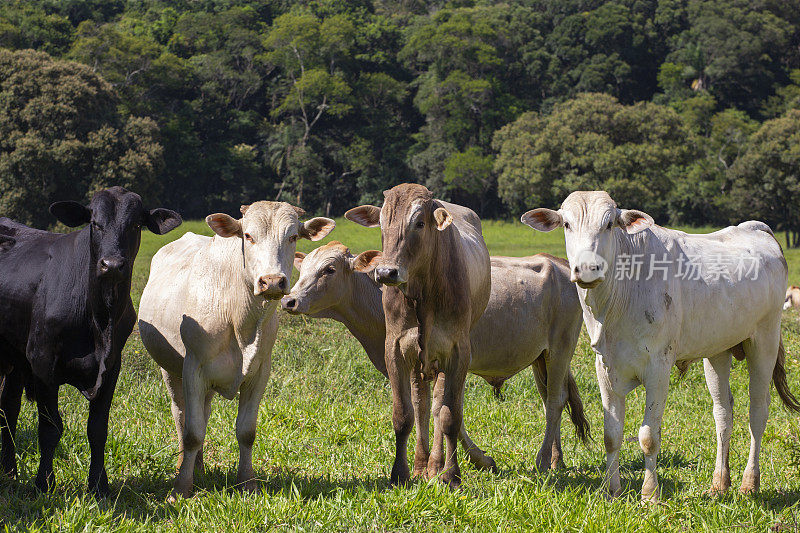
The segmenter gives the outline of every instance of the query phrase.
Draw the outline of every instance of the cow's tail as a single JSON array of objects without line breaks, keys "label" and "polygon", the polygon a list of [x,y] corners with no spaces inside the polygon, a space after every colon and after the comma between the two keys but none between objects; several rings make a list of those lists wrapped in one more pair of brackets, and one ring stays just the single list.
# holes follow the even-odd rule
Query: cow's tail
[{"label": "cow's tail", "polygon": [[785,352],[782,340],[779,344],[778,355],[773,372],[773,381],[779,396],[784,405],[790,410],[795,412],[800,413],[800,403],[790,390],[786,381],[785,362]]},{"label": "cow's tail", "polygon": [[578,391],[577,385],[571,371],[569,371],[567,378],[567,403],[566,407],[572,422],[575,427],[578,438],[586,445],[591,439],[590,426],[585,414],[584,407]]}]

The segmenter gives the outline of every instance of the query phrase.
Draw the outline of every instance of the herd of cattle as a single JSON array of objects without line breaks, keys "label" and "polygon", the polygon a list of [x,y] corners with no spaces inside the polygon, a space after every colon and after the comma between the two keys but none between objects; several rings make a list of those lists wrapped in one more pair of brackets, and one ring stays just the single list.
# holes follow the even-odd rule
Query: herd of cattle
[{"label": "herd of cattle", "polygon": [[[623,439],[626,394],[641,384],[646,388],[646,407],[638,438],[645,460],[644,500],[659,499],[656,464],[671,367],[702,359],[716,424],[717,454],[711,493],[723,492],[732,485],[728,462],[733,400],[729,380],[732,358],[746,359],[749,376],[750,451],[740,490],[747,493],[759,490],[759,453],[768,415],[771,382],[785,406],[800,413],[800,404],[787,387],[780,328],[782,305],[800,304],[800,288],[786,289],[788,272],[782,251],[767,224],[751,221],[699,236],[660,227],[645,212],[619,209],[606,192],[573,192],[558,211],[537,208],[522,215],[522,222],[541,232],[563,227],[568,261],[542,253],[528,257],[489,257],[477,214],[464,207],[438,200],[422,185],[403,184],[386,191],[383,207],[361,206],[346,212],[346,218],[363,226],[380,228],[383,249],[354,254],[335,240],[305,255],[295,251],[297,239],[321,240],[335,228],[334,220],[318,217],[302,222],[303,210],[285,203],[262,201],[242,206],[240,219],[217,213],[205,218],[215,237],[188,233],[156,252],[139,307],[139,331],[145,347],[160,367],[171,402],[180,453],[173,495],[190,496],[195,469],[203,466],[203,446],[213,395],[239,400],[236,433],[240,453],[236,483],[248,491],[257,488],[252,462],[258,407],[266,387],[278,325],[276,310],[341,321],[362,345],[375,368],[390,379],[396,449],[390,483],[405,484],[411,477],[406,451],[410,431],[417,425],[412,474],[437,478],[455,489],[462,481],[455,446],[459,440],[474,466],[495,470],[495,462],[468,436],[463,419],[464,385],[467,371],[484,378],[498,391],[505,380],[530,366],[545,408],[547,426],[535,463],[541,471],[562,464],[560,425],[565,406],[581,440],[589,439],[589,427],[570,365],[583,323],[596,353],[596,371],[604,412],[604,441],[607,463],[604,486],[611,496],[620,494],[619,453]],[[110,406],[120,368],[122,349],[137,320],[129,292],[142,225],[160,235],[180,225],[180,215],[167,209],[147,210],[137,194],[116,187],[96,193],[88,207],[75,202],[56,202],[49,211],[66,226],[85,228],[68,234],[50,233],[0,217],[0,372],[4,376],[0,404],[3,472],[16,476],[15,432],[23,393],[37,402],[40,461],[35,486],[44,492],[54,486],[53,456],[64,427],[58,411],[58,386],[72,384],[90,401],[87,432],[91,453],[88,486],[98,497],[109,493],[104,457]],[[687,264],[712,266],[722,256],[750,260],[748,275],[724,276],[717,269],[686,276]],[[620,276],[613,267],[637,257],[636,271]],[[293,264],[301,272],[293,289],[289,285]],[[433,411],[433,443],[428,432]]]}]

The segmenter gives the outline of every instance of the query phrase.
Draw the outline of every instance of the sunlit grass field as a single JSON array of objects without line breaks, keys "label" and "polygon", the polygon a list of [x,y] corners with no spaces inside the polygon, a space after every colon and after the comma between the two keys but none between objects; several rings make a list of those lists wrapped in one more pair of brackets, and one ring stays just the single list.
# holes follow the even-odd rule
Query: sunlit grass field
[{"label": "sunlit grass field", "polygon": [[[485,381],[470,375],[466,385],[465,421],[474,440],[497,460],[499,474],[475,471],[459,448],[463,479],[462,490],[452,493],[435,482],[415,481],[407,488],[387,487],[394,445],[389,384],[371,365],[360,346],[339,323],[282,314],[271,379],[260,408],[254,463],[263,490],[255,494],[242,494],[234,488],[238,452],[234,429],[236,403],[216,398],[206,440],[206,472],[197,479],[195,497],[167,504],[177,457],[177,444],[167,396],[157,367],[145,352],[136,330],[129,340],[112,409],[106,463],[113,496],[98,503],[86,491],[89,455],[85,434],[88,404],[75,389],[63,386],[60,401],[66,429],[55,460],[56,488],[52,494],[40,495],[32,488],[38,462],[35,405],[24,403],[17,434],[20,474],[16,481],[0,480],[0,522],[6,529],[223,531],[278,530],[454,531],[563,530],[727,530],[786,531],[800,528],[797,517],[800,494],[800,418],[787,413],[774,392],[761,458],[761,493],[750,498],[736,492],[748,454],[746,364],[735,363],[731,383],[735,400],[734,425],[730,457],[734,489],[718,500],[702,496],[711,483],[716,445],[712,412],[701,364],[693,365],[684,379],[673,378],[664,423],[659,468],[663,502],[655,507],[639,504],[643,459],[636,437],[643,413],[644,391],[641,387],[629,395],[621,466],[625,495],[610,503],[599,490],[603,474],[602,409],[594,375],[594,358],[584,333],[571,363],[595,438],[588,448],[579,443],[566,416],[562,426],[565,469],[552,473],[535,472],[535,456],[544,432],[544,415],[530,370],[506,382],[503,401],[496,399]],[[518,223],[484,222],[485,239],[492,254],[517,256],[545,252],[563,256],[563,232],[537,233]],[[188,222],[161,238],[145,231],[134,274],[134,301],[136,305],[148,274],[150,259],[160,246],[188,231],[211,234],[203,222]],[[797,314],[788,311],[783,318],[790,388],[800,395],[800,327]],[[345,242],[355,253],[380,246],[379,229],[365,229],[341,218],[329,238]],[[800,250],[787,250],[791,284],[800,282]],[[320,243],[300,242],[297,249],[307,252]]]}]

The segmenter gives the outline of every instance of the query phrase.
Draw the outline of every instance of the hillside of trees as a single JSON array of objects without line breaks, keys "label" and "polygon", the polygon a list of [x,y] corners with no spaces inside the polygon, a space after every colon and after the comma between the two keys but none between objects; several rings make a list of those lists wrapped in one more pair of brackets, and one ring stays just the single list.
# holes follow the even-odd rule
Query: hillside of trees
[{"label": "hillside of trees", "polygon": [[5,0],[0,11],[0,214],[42,226],[50,224],[45,206],[55,199],[88,197],[97,188],[119,183],[137,190],[149,201],[174,208],[187,217],[201,217],[212,211],[235,211],[240,202],[263,198],[287,200],[311,212],[336,216],[359,202],[381,203],[381,191],[404,180],[424,183],[440,197],[471,206],[485,217],[515,217],[532,206],[555,206],[575,188],[605,188],[624,206],[645,209],[661,223],[703,225],[758,218],[790,233],[790,244],[800,244],[800,0],[525,0],[489,1],[359,0]]}]

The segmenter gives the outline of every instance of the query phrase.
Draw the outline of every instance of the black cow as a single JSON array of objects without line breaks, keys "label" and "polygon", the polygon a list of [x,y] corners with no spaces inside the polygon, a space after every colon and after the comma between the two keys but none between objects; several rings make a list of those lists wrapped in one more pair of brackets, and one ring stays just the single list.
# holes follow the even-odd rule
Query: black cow
[{"label": "black cow", "polygon": [[40,462],[35,484],[39,490],[46,491],[54,485],[53,456],[64,427],[57,406],[59,386],[66,383],[77,387],[90,402],[87,432],[91,453],[88,487],[99,496],[107,495],[109,485],[103,462],[110,405],[120,369],[121,351],[135,324],[136,316],[130,296],[132,269],[140,244],[142,225],[159,234],[167,233],[182,223],[179,214],[167,209],[146,210],[139,195],[116,186],[96,193],[88,207],[76,202],[55,202],[49,210],[58,220],[71,227],[87,224],[83,229],[67,234],[53,233],[31,228],[6,218],[0,218],[0,370],[5,376],[0,402],[0,424],[2,428],[2,451],[0,461],[4,472],[12,477],[17,475],[14,440],[23,389],[37,402]]}]

